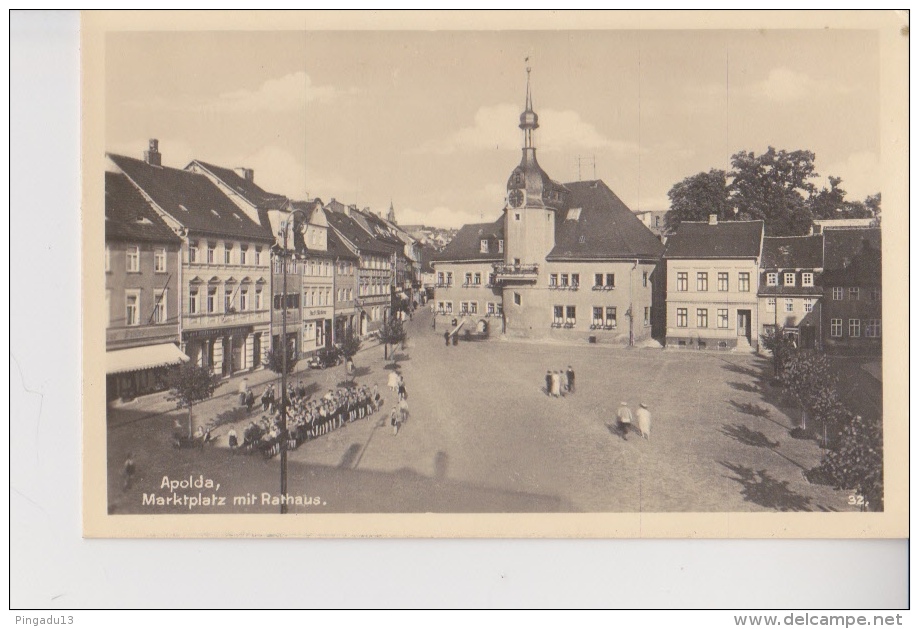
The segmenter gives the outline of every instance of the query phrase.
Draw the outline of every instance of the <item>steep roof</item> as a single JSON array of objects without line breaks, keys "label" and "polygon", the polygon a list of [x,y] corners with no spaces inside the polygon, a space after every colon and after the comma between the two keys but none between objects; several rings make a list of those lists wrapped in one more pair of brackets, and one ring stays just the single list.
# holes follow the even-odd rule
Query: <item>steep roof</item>
[{"label": "steep roof", "polygon": [[806,269],[823,268],[823,235],[817,235],[813,236],[791,237],[765,237],[763,241],[761,267],[767,269],[792,269],[799,268]]},{"label": "steep roof", "polygon": [[334,230],[329,229],[327,233],[327,251],[329,254],[338,258],[352,260],[357,260],[358,256],[351,251],[344,243]]},{"label": "steep roof", "polygon": [[339,232],[341,236],[364,253],[369,253],[388,256],[393,254],[397,249],[393,246],[375,239],[355,220],[342,212],[336,211],[327,211],[326,215],[330,226]]},{"label": "steep roof", "polygon": [[253,206],[260,209],[281,209],[286,206],[288,199],[283,195],[268,192],[257,185],[253,181],[239,175],[235,170],[218,166],[196,159],[188,165],[197,164],[212,174]]},{"label": "steep roof", "polygon": [[548,261],[624,258],[659,258],[663,250],[663,246],[658,239],[648,228],[617,196],[602,180],[567,182],[563,185],[567,191],[565,209],[558,211],[556,217],[555,246],[547,257]]},{"label": "steep roof", "polygon": [[205,176],[181,169],[150,165],[144,161],[124,156],[109,154],[109,158],[119,167],[135,186],[152,199],[156,205],[189,230],[217,236],[267,241],[273,241],[270,231],[255,223]]},{"label": "steep roof", "polygon": [[175,244],[181,243],[181,238],[174,233],[132,184],[124,174],[111,172],[105,172],[105,240],[113,240],[139,242],[155,242]]},{"label": "steep roof", "polygon": [[[492,223],[467,224],[460,229],[444,250],[432,256],[434,261],[470,261],[477,260],[498,261],[503,260],[504,252],[499,252],[498,241],[504,239],[504,218],[502,217]],[[488,252],[481,252],[481,240],[488,240]]]},{"label": "steep roof", "polygon": [[709,259],[714,258],[755,258],[760,255],[764,225],[763,221],[725,221],[712,225],[707,222],[691,222],[685,221],[680,223],[676,233],[669,238],[664,254],[665,258]]},{"label": "steep roof", "polygon": [[824,266],[828,269],[842,269],[846,267],[860,254],[866,249],[873,249],[879,261],[880,260],[881,238],[881,230],[877,228],[853,228],[851,229],[837,229],[827,230],[823,233],[824,243]]}]

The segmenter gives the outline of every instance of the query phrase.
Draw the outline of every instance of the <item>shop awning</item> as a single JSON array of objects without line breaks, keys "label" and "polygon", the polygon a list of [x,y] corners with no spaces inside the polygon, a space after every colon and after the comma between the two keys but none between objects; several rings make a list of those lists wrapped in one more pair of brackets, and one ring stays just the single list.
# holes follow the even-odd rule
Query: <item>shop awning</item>
[{"label": "shop awning", "polygon": [[176,345],[169,343],[106,352],[106,374],[114,374],[142,370],[178,364],[189,360],[188,356],[181,352]]}]

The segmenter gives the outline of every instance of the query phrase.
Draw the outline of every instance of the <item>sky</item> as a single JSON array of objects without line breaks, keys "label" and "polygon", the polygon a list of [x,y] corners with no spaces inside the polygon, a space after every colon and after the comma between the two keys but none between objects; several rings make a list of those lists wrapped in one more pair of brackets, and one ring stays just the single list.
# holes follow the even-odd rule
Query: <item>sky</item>
[{"label": "sky", "polygon": [[740,150],[762,153],[768,148],[814,151],[820,187],[829,175],[843,177],[842,186],[854,200],[879,192],[879,55],[876,34],[870,31],[813,30],[675,31],[603,31],[118,32],[105,35],[105,148],[110,152],[141,157],[149,138],[158,138],[164,165],[181,168],[194,158],[224,166],[253,168],[257,185],[297,199],[320,197],[385,212],[392,201],[399,223],[452,227],[499,218],[503,207],[507,178],[519,162],[523,134],[517,126],[524,105],[527,62],[530,66],[534,106],[541,125],[536,134],[537,158],[548,174],[559,182],[574,181],[580,179],[603,179],[633,211],[669,209],[668,190],[684,178],[712,168],[729,168],[730,155]]}]

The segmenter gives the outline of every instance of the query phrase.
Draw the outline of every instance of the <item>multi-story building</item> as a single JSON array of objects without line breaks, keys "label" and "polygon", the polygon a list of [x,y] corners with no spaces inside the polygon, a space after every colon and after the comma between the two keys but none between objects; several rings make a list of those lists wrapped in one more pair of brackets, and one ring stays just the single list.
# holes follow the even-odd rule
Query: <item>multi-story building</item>
[{"label": "multi-story building", "polygon": [[708,222],[682,222],[674,235],[669,237],[664,255],[666,270],[666,347],[705,349],[733,349],[751,351],[758,348],[759,311],[757,282],[760,274],[764,227],[763,221],[733,221],[720,223],[713,214]]},{"label": "multi-story building", "polygon": [[470,318],[477,331],[483,331],[503,333],[503,297],[501,289],[494,281],[495,270],[494,265],[504,261],[504,218],[492,223],[464,225],[443,251],[434,255],[435,289],[434,311],[436,317],[452,322],[457,316]]},{"label": "multi-story building", "polygon": [[651,210],[636,212],[636,216],[656,235],[661,242],[666,243],[667,234],[665,218],[667,210]]},{"label": "multi-story building", "polygon": [[861,229],[830,229],[823,231],[824,254],[822,326],[824,347],[827,351],[876,353],[881,351],[882,326],[882,297],[881,230],[876,228]]},{"label": "multi-story building", "polygon": [[178,279],[182,350],[197,364],[211,366],[216,374],[227,375],[259,367],[268,348],[271,279],[270,248],[275,241],[267,226],[255,221],[206,176],[192,171],[162,166],[157,140],[152,140],[143,160],[117,155],[109,155],[110,161],[125,175],[171,229],[183,238],[182,259]]},{"label": "multi-story building", "polygon": [[798,347],[812,350],[821,346],[821,312],[823,257],[823,236],[802,236],[798,237],[764,237],[763,242],[759,281],[759,318],[761,335],[768,335],[779,330],[793,339]]},{"label": "multi-story building", "polygon": [[179,349],[179,303],[178,294],[181,239],[166,224],[124,175],[112,172],[105,172],[105,250],[107,399],[127,399],[163,389],[164,368],[188,359]]},{"label": "multi-story building", "polygon": [[[490,262],[491,282],[501,296],[502,330],[508,336],[560,339],[629,344],[650,339],[656,314],[652,298],[662,246],[657,238],[602,181],[581,181],[562,184],[550,178],[537,163],[534,134],[539,125],[527,84],[526,106],[519,123],[523,133],[522,160],[507,180],[507,195],[502,220],[503,248],[496,252],[485,232],[498,233],[499,226],[479,225],[465,227],[463,242],[454,247],[435,265],[442,288],[435,290],[435,302],[458,304],[456,283],[465,283],[467,273],[481,272],[485,283],[485,266],[480,272],[466,266]],[[446,274],[458,272],[456,263],[463,262],[463,278]],[[481,252],[484,240],[489,242],[487,254]],[[481,229],[484,238],[472,237]]]},{"label": "multi-story building", "polygon": [[356,219],[357,212],[353,207],[345,206],[333,199],[325,207],[325,213],[330,227],[346,246],[358,259],[356,283],[357,289],[355,304],[357,311],[355,328],[362,337],[380,329],[384,320],[389,317],[392,308],[395,256],[398,248],[376,239]]}]

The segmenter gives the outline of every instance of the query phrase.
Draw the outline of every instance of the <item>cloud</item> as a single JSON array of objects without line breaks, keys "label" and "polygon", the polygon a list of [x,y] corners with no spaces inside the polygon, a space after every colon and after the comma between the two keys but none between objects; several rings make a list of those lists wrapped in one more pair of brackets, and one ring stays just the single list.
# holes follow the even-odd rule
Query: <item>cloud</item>
[{"label": "cloud", "polygon": [[[519,106],[507,103],[480,107],[475,113],[472,125],[460,129],[445,139],[428,143],[418,148],[415,152],[422,153],[449,154],[457,152],[468,152],[494,149],[503,151],[519,149],[522,145],[522,132],[518,129],[520,110]],[[596,150],[604,149],[622,153],[638,152],[638,147],[636,143],[611,140],[598,131],[594,125],[582,119],[578,112],[571,110],[561,110],[545,109],[538,112],[540,127],[536,137],[537,147],[543,152],[566,151],[578,148]]]},{"label": "cloud", "polygon": [[261,112],[278,113],[298,110],[315,101],[327,102],[343,92],[332,86],[314,85],[309,75],[301,70],[278,78],[268,79],[255,89],[239,89],[226,91],[212,98],[187,100],[183,102],[181,98],[167,99],[160,97],[143,100],[132,100],[125,103],[130,106],[156,110],[173,111],[192,111],[214,113],[250,113]]},{"label": "cloud", "polygon": [[805,73],[796,71],[785,67],[779,67],[771,70],[766,78],[749,86],[746,90],[751,96],[762,98],[778,103],[789,103],[799,101],[809,97],[819,96],[821,97],[846,94],[852,92],[850,87],[823,80],[814,79]]}]

